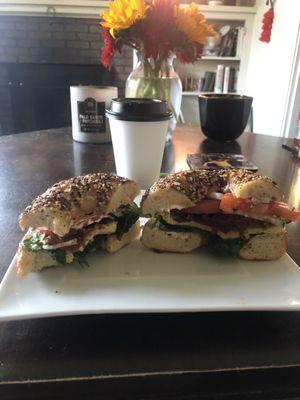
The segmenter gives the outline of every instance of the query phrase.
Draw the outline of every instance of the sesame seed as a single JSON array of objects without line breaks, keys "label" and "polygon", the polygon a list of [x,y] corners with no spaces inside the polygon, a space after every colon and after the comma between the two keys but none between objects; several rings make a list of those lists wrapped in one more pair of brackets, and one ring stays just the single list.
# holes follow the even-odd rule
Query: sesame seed
[{"label": "sesame seed", "polygon": [[58,210],[71,213],[81,208],[81,200],[87,193],[92,193],[97,201],[95,212],[104,208],[108,203],[114,190],[121,184],[129,182],[129,180],[112,174],[108,174],[99,172],[73,178],[56,183],[43,194],[39,196],[26,207],[24,214],[31,213],[48,211],[54,211]]},{"label": "sesame seed", "polygon": [[263,179],[272,182],[272,180],[249,171],[243,170],[192,170],[188,171],[183,171],[173,174],[171,174],[159,180],[146,191],[142,201],[142,205],[148,194],[160,190],[165,190],[173,189],[182,193],[188,197],[192,202],[196,203],[206,197],[212,191],[224,193],[229,181],[231,185],[238,186],[246,182]]}]

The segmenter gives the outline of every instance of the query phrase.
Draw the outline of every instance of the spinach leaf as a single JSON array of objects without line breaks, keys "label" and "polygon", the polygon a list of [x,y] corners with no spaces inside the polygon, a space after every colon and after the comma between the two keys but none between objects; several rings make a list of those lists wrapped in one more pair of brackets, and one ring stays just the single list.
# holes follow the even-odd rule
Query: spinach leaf
[{"label": "spinach leaf", "polygon": [[60,264],[65,265],[66,263],[65,251],[61,249],[49,250],[44,250],[43,247],[45,236],[45,235],[39,232],[35,232],[30,238],[26,239],[22,242],[23,246],[29,251],[43,251],[50,252],[51,256],[54,260]]},{"label": "spinach leaf", "polygon": [[83,251],[79,251],[75,253],[74,254],[74,260],[78,262],[79,263],[81,267],[89,267],[89,264],[87,260],[86,261],[86,256],[90,253],[95,251],[100,248],[102,244],[106,239],[107,235],[97,235],[89,242]]},{"label": "spinach leaf", "polygon": [[241,237],[233,239],[223,239],[216,235],[210,235],[208,238],[207,244],[207,248],[209,252],[215,255],[225,257],[231,257],[229,256],[237,257],[239,253],[239,252],[243,246],[249,239],[245,238],[246,237]]},{"label": "spinach leaf", "polygon": [[105,240],[107,236],[108,235],[97,235],[87,244],[83,252],[80,252],[87,254],[92,252],[95,251],[100,248],[102,244]]},{"label": "spinach leaf", "polygon": [[74,260],[78,262],[82,268],[87,267],[89,267],[89,264],[87,260],[86,259],[86,253],[84,252],[78,252],[74,253]]},{"label": "spinach leaf", "polygon": [[53,259],[60,264],[65,265],[66,263],[65,251],[61,249],[57,249],[55,250],[51,250],[50,252]]},{"label": "spinach leaf", "polygon": [[113,215],[116,217],[117,221],[117,227],[116,234],[118,239],[121,239],[122,236],[129,231],[129,230],[135,223],[139,218],[140,216],[140,210],[138,206],[134,203],[133,204],[123,205],[118,208],[114,213]]},{"label": "spinach leaf", "polygon": [[241,237],[233,239],[223,239],[220,237],[211,233],[201,230],[202,229],[192,227],[175,225],[171,225],[165,222],[161,216],[157,216],[156,220],[155,225],[158,229],[165,231],[190,232],[198,232],[204,235],[205,240],[208,251],[215,255],[220,256],[227,257],[232,256],[237,257],[239,252],[243,246],[250,238]]},{"label": "spinach leaf", "polygon": [[30,238],[23,240],[23,242],[22,243],[26,250],[31,251],[37,251],[41,250],[43,245],[43,241],[45,237],[45,235],[39,232],[35,232]]},{"label": "spinach leaf", "polygon": [[157,216],[157,218],[155,222],[155,226],[159,229],[165,231],[185,232],[197,232],[202,234],[206,234],[206,232],[198,228],[194,227],[179,225],[172,225],[165,222],[161,216]]}]

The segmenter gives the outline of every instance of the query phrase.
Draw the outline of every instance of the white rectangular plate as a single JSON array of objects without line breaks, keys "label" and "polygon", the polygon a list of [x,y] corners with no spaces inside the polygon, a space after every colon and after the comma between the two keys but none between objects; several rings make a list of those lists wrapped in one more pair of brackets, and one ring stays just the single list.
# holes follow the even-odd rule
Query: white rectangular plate
[{"label": "white rectangular plate", "polygon": [[54,267],[39,273],[33,273],[21,278],[16,273],[16,256],[12,262],[0,286],[0,320],[19,319],[66,315],[114,313],[180,312],[203,311],[249,310],[300,310],[300,269],[287,254],[277,261],[261,262],[253,262],[237,259],[213,257],[202,250],[187,254],[156,253],[145,248],[137,241],[113,255],[100,252],[89,256],[90,268],[82,268],[77,263],[64,267]]}]

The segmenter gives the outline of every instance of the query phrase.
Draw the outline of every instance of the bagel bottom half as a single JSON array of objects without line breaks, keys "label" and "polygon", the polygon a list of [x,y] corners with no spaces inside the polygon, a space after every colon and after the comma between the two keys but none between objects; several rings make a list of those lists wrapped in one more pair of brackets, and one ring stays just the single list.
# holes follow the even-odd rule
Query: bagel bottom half
[{"label": "bagel bottom half", "polygon": [[175,252],[184,253],[189,252],[195,249],[200,247],[203,243],[203,236],[200,232],[178,231],[167,231],[159,229],[154,218],[148,221],[145,225],[143,229],[141,240],[142,244],[147,247],[151,249],[166,252]]},{"label": "bagel bottom half", "polygon": [[[207,244],[207,235],[204,233],[193,231],[161,230],[153,217],[145,225],[142,234],[141,241],[144,246],[151,249],[164,252],[170,252],[187,253]],[[262,233],[251,237],[242,245],[237,254],[241,258],[248,260],[274,260],[279,258],[285,253],[287,245],[287,240],[286,231],[282,230],[281,232],[273,233]],[[226,239],[217,238],[222,241],[223,239],[226,243]]]},{"label": "bagel bottom half", "polygon": [[281,232],[277,233],[267,233],[253,236],[241,249],[239,253],[239,257],[249,260],[274,260],[279,258],[285,254],[287,247],[287,235],[285,229]]},{"label": "bagel bottom half", "polygon": [[[25,275],[31,272],[37,272],[45,268],[62,265],[57,260],[53,258],[50,251],[29,251],[24,247],[20,244],[18,255],[17,270],[20,275]],[[122,238],[118,238],[116,234],[112,234],[106,235],[106,239],[101,245],[101,249],[107,251],[108,253],[112,253],[116,252],[139,236],[140,232],[140,224],[138,220],[129,230],[127,233],[123,234]],[[74,256],[72,252],[66,250],[65,255],[65,260],[66,264],[70,264],[74,260]]]}]

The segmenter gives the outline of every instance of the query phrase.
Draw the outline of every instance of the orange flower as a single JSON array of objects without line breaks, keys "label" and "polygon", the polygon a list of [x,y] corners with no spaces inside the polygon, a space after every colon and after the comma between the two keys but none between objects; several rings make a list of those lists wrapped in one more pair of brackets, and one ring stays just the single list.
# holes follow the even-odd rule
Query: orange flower
[{"label": "orange flower", "polygon": [[144,18],[144,17],[149,6],[148,6],[144,0],[115,0],[109,3],[109,8],[103,11],[101,16],[102,20],[101,24],[102,26],[110,29],[110,33],[114,38],[116,31],[126,29],[130,27],[138,20]]},{"label": "orange flower", "polygon": [[213,36],[217,33],[213,29],[213,25],[207,24],[204,15],[198,10],[198,6],[194,3],[191,3],[190,5],[184,8],[177,6],[174,7],[174,12],[175,22],[178,28],[185,33],[189,40],[196,42],[202,45],[205,45],[207,36]]}]

